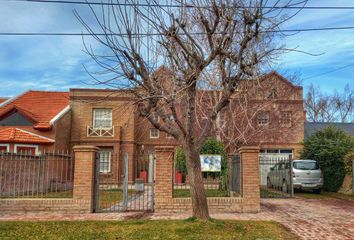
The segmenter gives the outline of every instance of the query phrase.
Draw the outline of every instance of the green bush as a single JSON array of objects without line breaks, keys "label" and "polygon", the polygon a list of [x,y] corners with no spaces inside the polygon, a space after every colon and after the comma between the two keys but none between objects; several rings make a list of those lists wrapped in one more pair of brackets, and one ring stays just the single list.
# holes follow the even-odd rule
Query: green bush
[{"label": "green bush", "polygon": [[351,175],[353,170],[352,169],[352,162],[354,159],[354,151],[351,151],[345,155],[344,160],[344,165],[345,171],[347,175]]},{"label": "green bush", "polygon": [[202,154],[215,154],[220,155],[222,156],[221,161],[221,170],[220,174],[221,180],[221,187],[220,185],[221,190],[228,190],[228,180],[229,182],[228,173],[227,154],[225,148],[223,144],[217,140],[212,138],[207,138],[203,145],[202,146],[200,152]]},{"label": "green bush", "polygon": [[[216,173],[216,175],[220,175],[221,181],[221,187],[220,185],[221,190],[227,190],[228,188],[228,173],[227,156],[225,148],[223,144],[215,139],[209,138],[208,137],[202,146],[200,152],[200,154],[215,154],[220,155],[222,156],[221,161],[221,171],[220,173]],[[177,171],[182,173],[187,174],[186,161],[186,159],[184,151],[182,147],[178,147],[176,148],[175,157],[175,167]]]},{"label": "green bush", "polygon": [[175,167],[178,172],[182,173],[187,174],[186,161],[185,153],[184,152],[182,147],[177,147],[175,155],[175,163],[176,163]]},{"label": "green bush", "polygon": [[354,149],[354,142],[353,138],[342,131],[333,127],[329,127],[327,128],[316,132],[307,139],[304,143],[304,147],[302,153],[302,159],[312,159],[317,160],[323,172],[324,178],[324,190],[334,192],[338,191],[342,184],[345,176],[345,172],[343,159],[348,152]]}]

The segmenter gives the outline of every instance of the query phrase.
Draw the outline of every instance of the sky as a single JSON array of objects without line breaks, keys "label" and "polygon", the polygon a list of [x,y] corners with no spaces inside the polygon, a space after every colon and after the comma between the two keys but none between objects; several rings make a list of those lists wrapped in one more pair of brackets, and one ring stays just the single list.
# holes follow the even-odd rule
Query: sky
[{"label": "sky", "polygon": [[[83,43],[80,36],[0,36],[0,97],[12,97],[30,89],[35,90],[66,91],[70,88],[81,87],[89,88],[102,86],[96,85],[94,80],[88,75],[83,66],[90,68],[95,68],[94,63],[88,55],[83,52]],[[272,68],[286,75],[298,74],[306,91],[310,83],[320,87],[323,92],[330,93],[336,89],[340,92],[347,83],[353,90],[354,86],[354,30],[346,30],[309,32],[303,32],[284,38],[283,43],[289,48],[296,48],[319,56],[312,56],[297,52],[291,52],[281,55]],[[68,4],[30,3],[0,0],[0,32],[84,32],[84,28],[73,15],[74,8],[83,16],[90,20],[89,9],[85,6]],[[354,10],[304,10],[289,21],[282,25],[282,29],[288,29],[354,26]],[[354,6],[354,1],[346,0],[310,0],[307,6]],[[94,48],[99,49],[100,45],[92,39],[86,38],[86,42]],[[343,67],[352,64],[352,65],[339,71],[323,74]]]}]

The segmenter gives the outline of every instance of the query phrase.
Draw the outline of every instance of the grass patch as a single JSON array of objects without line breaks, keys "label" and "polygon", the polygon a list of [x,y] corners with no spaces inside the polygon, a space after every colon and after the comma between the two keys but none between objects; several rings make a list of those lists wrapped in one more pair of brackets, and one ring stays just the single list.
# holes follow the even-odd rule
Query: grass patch
[{"label": "grass patch", "polygon": [[[207,197],[229,197],[229,192],[224,190],[212,189],[205,189]],[[191,197],[190,190],[188,189],[174,189],[173,192],[173,197],[176,198],[184,198]]]},{"label": "grass patch", "polygon": [[57,240],[72,239],[84,239],[131,240],[164,239],[162,240],[176,239],[191,240],[197,239],[206,240],[210,239],[215,240],[244,239],[242,240],[255,239],[284,239],[288,240],[297,239],[297,237],[288,231],[278,223],[261,221],[223,221],[215,220],[206,222],[204,221],[187,221],[181,220],[171,221],[161,220],[157,221],[147,220],[134,220],[130,221],[81,221],[39,222],[0,222],[0,239],[53,239]]},{"label": "grass patch", "polygon": [[[123,201],[123,193],[121,189],[112,189],[110,190],[100,190],[99,193],[99,208],[101,209],[108,208],[113,205],[119,202]],[[52,192],[40,194],[38,194],[39,199],[40,198],[72,198],[73,196],[72,191],[64,191],[62,192]],[[36,198],[37,194],[32,197],[30,194],[29,196],[23,195],[24,196],[19,196],[15,198]],[[128,189],[128,195],[131,195],[136,191]],[[5,198],[7,197],[3,197],[1,198]]]}]

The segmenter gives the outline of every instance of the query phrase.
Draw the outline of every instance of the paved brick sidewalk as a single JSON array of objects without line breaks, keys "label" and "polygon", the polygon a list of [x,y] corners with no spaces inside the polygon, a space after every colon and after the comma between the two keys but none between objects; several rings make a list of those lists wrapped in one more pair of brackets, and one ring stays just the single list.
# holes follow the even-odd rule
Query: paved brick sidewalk
[{"label": "paved brick sidewalk", "polygon": [[[354,240],[354,201],[349,201],[333,199],[307,199],[297,198],[295,199],[262,199],[261,213],[252,214],[241,214],[237,213],[219,214],[212,214],[213,218],[221,219],[240,220],[271,220],[279,222],[296,234],[302,239],[307,240],[320,240],[324,239],[333,240]],[[88,214],[32,214],[12,215],[0,214],[0,221],[19,220],[32,220],[37,221],[60,220],[121,220],[142,218],[145,219],[185,219],[191,215],[187,213],[166,214],[158,213],[142,213],[131,212],[127,213],[110,213]]]}]

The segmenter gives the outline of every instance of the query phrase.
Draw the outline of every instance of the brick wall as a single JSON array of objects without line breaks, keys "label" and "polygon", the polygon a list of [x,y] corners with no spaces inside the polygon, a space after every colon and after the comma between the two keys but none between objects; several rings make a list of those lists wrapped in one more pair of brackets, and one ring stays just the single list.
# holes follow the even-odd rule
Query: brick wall
[{"label": "brick wall", "polygon": [[[259,164],[258,159],[259,151],[259,147],[244,147],[240,149],[243,164],[242,187],[242,197],[221,197],[209,198],[207,199],[210,212],[260,212],[259,173]],[[165,147],[155,147],[156,159],[155,195],[155,212],[165,212],[192,211],[192,203],[191,198],[173,198],[172,173],[172,168],[173,148],[167,146]]]},{"label": "brick wall", "polygon": [[0,213],[14,213],[18,212],[22,213],[27,212],[40,212],[73,213],[90,213],[90,201],[81,199],[73,199],[66,199],[0,199]]}]

